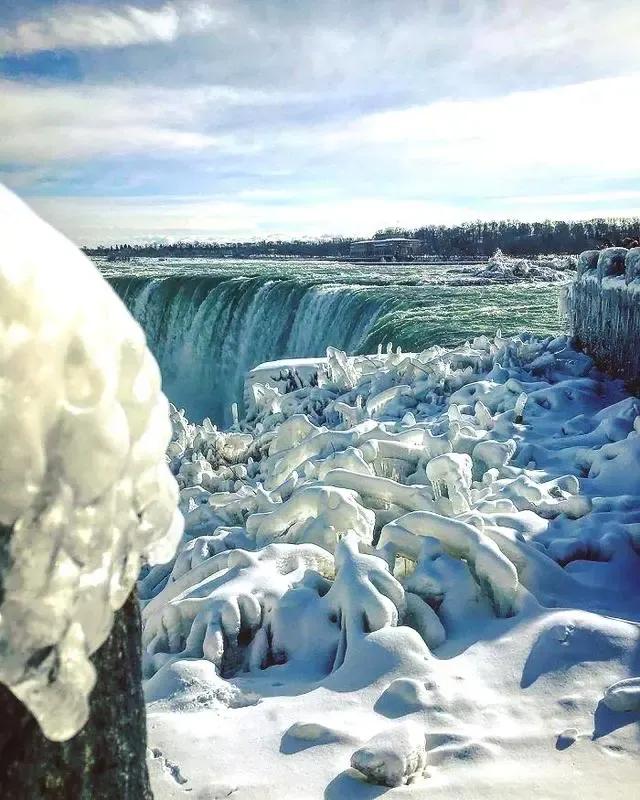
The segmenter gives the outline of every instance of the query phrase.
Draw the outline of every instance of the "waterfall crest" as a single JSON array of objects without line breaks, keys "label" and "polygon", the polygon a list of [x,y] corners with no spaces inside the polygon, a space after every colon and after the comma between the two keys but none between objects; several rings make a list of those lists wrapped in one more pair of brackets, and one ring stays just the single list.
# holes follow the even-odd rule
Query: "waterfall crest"
[{"label": "waterfall crest", "polygon": [[259,277],[183,276],[166,277],[113,277],[110,282],[146,332],[149,344],[161,368],[165,392],[175,404],[186,409],[192,420],[209,416],[220,424],[229,424],[231,403],[241,400],[244,375],[250,368],[263,361],[281,357],[302,357],[323,354],[329,344],[351,352],[356,351],[380,316],[393,308],[395,301],[389,293],[386,297],[375,287],[339,284],[311,284],[289,279],[278,280]]}]

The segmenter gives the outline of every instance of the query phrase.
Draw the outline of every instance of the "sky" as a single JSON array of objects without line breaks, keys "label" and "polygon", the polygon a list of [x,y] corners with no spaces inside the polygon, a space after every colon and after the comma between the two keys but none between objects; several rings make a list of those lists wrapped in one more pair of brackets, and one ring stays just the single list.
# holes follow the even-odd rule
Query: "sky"
[{"label": "sky", "polygon": [[456,223],[475,219],[516,218],[526,220],[640,215],[640,49],[637,45],[640,17],[639,0],[228,0],[0,0],[0,179],[80,245],[129,241],[217,240],[370,235],[382,227]]}]

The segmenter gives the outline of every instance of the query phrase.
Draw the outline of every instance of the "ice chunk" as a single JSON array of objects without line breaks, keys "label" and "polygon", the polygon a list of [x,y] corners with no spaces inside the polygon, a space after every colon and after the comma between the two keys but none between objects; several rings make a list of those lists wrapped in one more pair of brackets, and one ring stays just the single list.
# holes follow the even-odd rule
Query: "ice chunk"
[{"label": "ice chunk", "polygon": [[399,678],[391,682],[381,695],[375,706],[376,711],[386,716],[395,718],[422,711],[430,707],[430,694],[424,682],[411,678]]}]

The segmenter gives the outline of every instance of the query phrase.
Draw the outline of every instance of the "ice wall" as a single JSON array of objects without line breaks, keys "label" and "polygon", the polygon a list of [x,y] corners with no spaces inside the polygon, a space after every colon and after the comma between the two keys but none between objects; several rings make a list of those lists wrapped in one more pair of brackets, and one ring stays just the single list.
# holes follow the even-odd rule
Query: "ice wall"
[{"label": "ice wall", "polygon": [[567,311],[571,333],[575,344],[590,354],[602,369],[614,375],[624,378],[636,390],[640,384],[640,247],[628,249],[618,247],[597,251],[585,251],[579,257],[577,278],[568,290]]}]

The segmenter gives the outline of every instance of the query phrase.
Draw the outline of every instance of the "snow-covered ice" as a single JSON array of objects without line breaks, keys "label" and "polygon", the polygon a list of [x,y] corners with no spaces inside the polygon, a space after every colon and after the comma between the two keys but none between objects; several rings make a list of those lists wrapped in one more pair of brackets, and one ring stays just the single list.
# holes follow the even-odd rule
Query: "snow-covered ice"
[{"label": "snow-covered ice", "polygon": [[350,357],[332,348],[323,359],[261,365],[247,378],[247,416],[227,432],[191,424],[180,410],[172,409],[173,439],[168,450],[171,468],[178,479],[186,529],[176,559],[145,571],[141,579],[151,772],[157,798],[374,798],[384,794],[416,798],[545,797],[632,798],[640,780],[640,471],[640,402],[596,370],[588,357],[571,349],[566,337],[539,339],[526,335],[506,339],[497,333],[454,348]]},{"label": "snow-covered ice", "polygon": [[488,260],[486,265],[476,271],[474,277],[488,283],[515,283],[524,281],[531,282],[546,282],[565,281],[568,277],[566,273],[575,270],[575,260],[574,256],[544,255],[534,259],[509,256],[498,249]]},{"label": "snow-covered ice", "polygon": [[160,564],[172,556],[182,531],[176,483],[166,465],[164,452],[171,432],[167,419],[168,403],[160,391],[160,372],[146,346],[143,332],[92,264],[67,240],[41,220],[1,185],[2,245],[0,249],[0,432],[4,455],[0,461],[0,679],[28,707],[49,739],[64,740],[74,735],[88,719],[88,697],[96,676],[88,657],[104,642],[112,626],[113,612],[122,606],[134,585],[143,559]]}]

